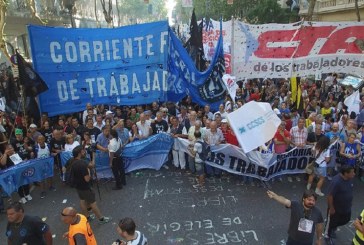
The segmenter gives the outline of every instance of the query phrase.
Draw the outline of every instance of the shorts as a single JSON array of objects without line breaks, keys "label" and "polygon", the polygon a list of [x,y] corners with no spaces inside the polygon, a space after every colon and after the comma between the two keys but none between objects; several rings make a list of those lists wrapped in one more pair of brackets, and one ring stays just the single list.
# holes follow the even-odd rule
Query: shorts
[{"label": "shorts", "polygon": [[314,172],[316,176],[322,177],[326,177],[327,175],[327,168],[325,167],[315,167]]},{"label": "shorts", "polygon": [[199,162],[201,163],[195,161],[195,164],[196,174],[200,176],[204,174],[204,169],[203,162]]},{"label": "shorts", "polygon": [[77,192],[80,199],[81,200],[85,201],[87,204],[91,204],[95,202],[96,202],[95,194],[93,190],[91,189],[85,190],[81,190],[77,189]]}]

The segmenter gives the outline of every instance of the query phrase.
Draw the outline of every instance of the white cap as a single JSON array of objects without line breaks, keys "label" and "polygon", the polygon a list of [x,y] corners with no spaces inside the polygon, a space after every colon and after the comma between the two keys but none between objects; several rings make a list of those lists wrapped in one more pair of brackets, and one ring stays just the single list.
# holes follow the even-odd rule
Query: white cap
[{"label": "white cap", "polygon": [[109,110],[107,111],[106,111],[105,115],[109,115],[114,113],[113,112]]},{"label": "white cap", "polygon": [[223,119],[222,118],[221,123],[228,123],[228,120],[227,119]]},{"label": "white cap", "polygon": [[37,128],[37,125],[33,124],[32,124],[28,127],[31,128]]},{"label": "white cap", "polygon": [[274,111],[276,115],[280,115],[281,114],[279,110],[279,109],[276,108],[272,111]]}]

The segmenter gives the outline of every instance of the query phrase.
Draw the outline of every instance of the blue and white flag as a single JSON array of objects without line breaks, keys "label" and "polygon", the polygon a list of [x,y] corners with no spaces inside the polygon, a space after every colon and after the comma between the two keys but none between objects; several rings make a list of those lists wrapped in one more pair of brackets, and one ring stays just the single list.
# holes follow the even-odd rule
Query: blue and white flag
[{"label": "blue and white flag", "polygon": [[134,25],[117,28],[101,28],[97,29],[79,28],[75,29],[69,28],[34,26],[30,25],[28,28],[34,68],[45,81],[49,90],[40,95],[41,110],[47,112],[50,116],[84,110],[86,103],[97,104],[114,104],[131,105],[151,103],[158,100],[165,101],[167,88],[167,67],[168,43],[168,25],[166,21]]},{"label": "blue and white flag", "polygon": [[226,88],[223,84],[222,77],[225,71],[223,44],[222,34],[221,34],[216,48],[215,55],[208,69],[203,72],[198,71],[195,64],[174,33],[170,31],[170,36],[168,66],[168,100],[173,101],[179,101],[186,96],[186,93],[192,97],[192,100],[200,105],[204,105],[209,104],[213,110],[217,110],[219,106],[224,100]]},{"label": "blue and white flag", "polygon": [[30,160],[16,165],[12,167],[2,171],[0,171],[0,184],[4,191],[9,195],[14,192],[17,191],[20,186],[38,181],[39,182],[49,177],[53,177],[53,168],[54,160],[53,156],[48,158],[43,158]]}]

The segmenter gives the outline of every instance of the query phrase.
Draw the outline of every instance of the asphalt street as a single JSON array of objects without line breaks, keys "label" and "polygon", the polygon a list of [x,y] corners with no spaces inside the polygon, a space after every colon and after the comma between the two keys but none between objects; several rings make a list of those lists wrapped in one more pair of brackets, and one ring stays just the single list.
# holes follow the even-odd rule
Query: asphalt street
[{"label": "asphalt street", "polygon": [[[119,220],[126,216],[134,218],[140,231],[146,235],[151,245],[161,245],[184,244],[188,245],[213,244],[284,245],[287,233],[290,211],[266,196],[266,188],[241,185],[236,176],[230,175],[225,175],[221,178],[213,178],[207,179],[205,188],[193,188],[196,181],[193,175],[170,169],[161,169],[160,171],[146,170],[132,173],[127,176],[127,185],[121,190],[116,191],[110,190],[114,183],[100,183],[101,200],[97,197],[98,204],[103,214],[114,219],[108,224],[100,225],[95,221],[90,222],[99,244],[108,245],[117,239],[116,227]],[[64,207],[73,206],[79,209],[79,202],[75,189],[63,186],[55,176],[57,192],[48,192],[45,199],[40,199],[40,190],[36,188],[32,193],[33,200],[24,205],[27,214],[39,216],[49,224],[54,238],[54,244],[58,245],[67,244],[62,238],[62,234],[67,230],[67,226],[61,222],[60,213]],[[281,195],[293,200],[299,200],[305,187],[305,181],[290,183],[286,182],[275,182],[271,184],[272,190]],[[352,215],[353,220],[359,213],[364,207],[363,184],[356,178],[354,188],[355,196]],[[354,229],[351,221],[347,226],[341,227],[337,233],[336,245],[349,245],[354,233]],[[6,238],[5,233],[7,220],[5,214],[0,214],[0,244],[5,244]],[[320,197],[316,205],[326,214],[326,197]],[[15,192],[12,196],[13,200],[19,200]],[[327,190],[328,183],[325,183],[323,193]],[[6,204],[9,198],[4,198]]]}]

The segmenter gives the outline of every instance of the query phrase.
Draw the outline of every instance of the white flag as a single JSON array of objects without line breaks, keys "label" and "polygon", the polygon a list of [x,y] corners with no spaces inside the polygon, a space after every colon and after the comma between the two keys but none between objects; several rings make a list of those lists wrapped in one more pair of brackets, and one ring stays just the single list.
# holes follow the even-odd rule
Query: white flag
[{"label": "white flag", "polygon": [[344,100],[344,104],[348,107],[349,114],[350,113],[353,111],[357,114],[361,113],[360,112],[360,102],[361,102],[360,98],[360,94],[358,90],[356,91]]},{"label": "white flag", "polygon": [[0,109],[1,111],[5,111],[6,101],[5,97],[1,97],[0,100]]},{"label": "white flag", "polygon": [[223,75],[222,79],[233,102],[235,102],[235,97],[238,86],[236,82],[236,77],[229,75],[231,74],[226,74],[224,75]]},{"label": "white flag", "polygon": [[228,114],[227,117],[232,128],[244,152],[247,153],[262,145],[271,140],[276,132],[278,127],[281,123],[281,121],[272,109],[269,103],[251,101],[243,106],[237,110]]}]

